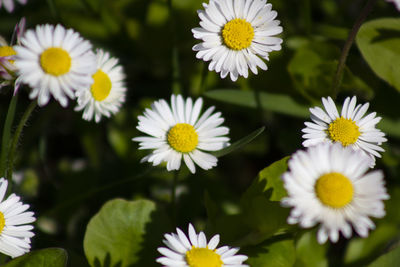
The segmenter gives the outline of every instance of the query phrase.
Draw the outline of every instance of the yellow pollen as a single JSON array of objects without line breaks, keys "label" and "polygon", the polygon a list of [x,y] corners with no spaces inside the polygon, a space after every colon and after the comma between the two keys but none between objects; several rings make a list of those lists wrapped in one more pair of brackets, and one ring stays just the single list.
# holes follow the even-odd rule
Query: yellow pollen
[{"label": "yellow pollen", "polygon": [[193,246],[192,249],[186,252],[186,258],[187,264],[191,267],[222,267],[223,263],[223,262],[220,257],[221,256],[214,251],[216,250],[211,250],[206,247],[207,248],[198,248]]},{"label": "yellow pollen", "polygon": [[98,101],[103,101],[109,94],[111,90],[112,86],[111,80],[110,79],[108,75],[101,70],[99,69],[93,76],[94,82],[91,87],[91,92],[93,96],[94,99]]},{"label": "yellow pollen", "polygon": [[328,132],[329,136],[333,141],[338,142],[336,141],[341,142],[343,146],[347,146],[355,143],[360,135],[359,127],[355,124],[355,122],[350,119],[346,119],[342,117],[341,117],[336,119],[336,120],[329,124]]},{"label": "yellow pollen", "polygon": [[250,46],[254,36],[254,30],[250,23],[243,19],[236,18],[232,20],[225,24],[222,31],[222,35],[225,45],[230,48],[234,50],[241,50],[249,47]]},{"label": "yellow pollen", "polygon": [[167,135],[167,140],[170,146],[174,149],[179,152],[185,153],[193,151],[196,147],[198,143],[198,135],[192,125],[185,123],[179,123],[170,129]]},{"label": "yellow pollen", "polygon": [[[0,57],[6,57],[16,55],[16,51],[10,46],[3,46],[1,47],[0,48]],[[9,60],[10,63],[12,63],[15,61],[13,60]]]},{"label": "yellow pollen", "polygon": [[0,234],[1,234],[3,230],[5,225],[5,220],[4,215],[1,211],[0,213]]},{"label": "yellow pollen", "polygon": [[323,175],[319,177],[315,185],[316,194],[320,201],[325,205],[334,208],[341,208],[345,206],[351,202],[353,198],[354,193],[354,189],[351,181],[345,176],[339,173],[334,172]]},{"label": "yellow pollen", "polygon": [[63,50],[65,49],[54,47],[53,47],[46,49],[40,56],[40,64],[43,70],[47,73],[51,75],[58,76],[65,74],[70,70],[71,64],[71,58],[67,51]]}]

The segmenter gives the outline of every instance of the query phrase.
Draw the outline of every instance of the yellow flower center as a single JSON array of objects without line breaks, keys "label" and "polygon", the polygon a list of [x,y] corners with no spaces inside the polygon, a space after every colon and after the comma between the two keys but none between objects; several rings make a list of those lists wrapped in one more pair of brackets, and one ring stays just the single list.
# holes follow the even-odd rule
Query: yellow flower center
[{"label": "yellow flower center", "polygon": [[1,211],[0,213],[0,234],[1,234],[3,230],[5,225],[5,220],[4,215]]},{"label": "yellow flower center", "polygon": [[221,256],[214,251],[216,250],[211,250],[207,248],[197,248],[193,246],[192,249],[186,252],[186,258],[187,262],[190,267],[222,267],[223,263],[223,262],[220,257]]},{"label": "yellow flower center", "polygon": [[[10,46],[3,46],[1,47],[0,48],[0,57],[6,57],[16,55],[16,51]],[[10,63],[12,63],[15,61],[13,60],[9,60]]]},{"label": "yellow flower center", "polygon": [[339,173],[333,172],[322,175],[319,177],[315,185],[316,194],[320,201],[325,205],[334,208],[341,208],[345,206],[351,202],[354,194],[354,190],[352,182],[345,176]]},{"label": "yellow flower center", "polygon": [[91,92],[93,96],[94,99],[98,101],[103,101],[109,94],[111,90],[112,86],[111,80],[110,79],[108,75],[101,70],[99,69],[93,76],[94,82],[91,87]]},{"label": "yellow flower center", "polygon": [[168,131],[167,138],[168,142],[172,148],[179,152],[185,153],[193,151],[196,147],[198,143],[198,135],[192,125],[185,123],[178,123]]},{"label": "yellow flower center", "polygon": [[355,124],[355,122],[350,119],[346,119],[342,117],[341,117],[329,124],[328,133],[331,140],[341,142],[343,146],[347,146],[350,144],[354,144],[357,140],[360,135],[359,127]]},{"label": "yellow flower center", "polygon": [[225,45],[234,50],[241,50],[249,47],[250,46],[254,36],[254,30],[250,23],[243,19],[236,18],[232,20],[225,24],[222,31],[222,35]]},{"label": "yellow flower center", "polygon": [[66,73],[70,70],[71,64],[71,58],[67,51],[63,50],[65,49],[54,47],[53,47],[46,49],[40,56],[40,64],[43,70],[47,73],[51,75],[58,76],[62,75]]}]

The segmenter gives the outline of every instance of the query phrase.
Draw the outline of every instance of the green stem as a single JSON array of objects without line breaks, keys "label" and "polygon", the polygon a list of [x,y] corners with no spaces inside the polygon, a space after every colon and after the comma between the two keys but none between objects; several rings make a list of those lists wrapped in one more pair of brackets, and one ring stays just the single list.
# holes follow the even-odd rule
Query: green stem
[{"label": "green stem", "polygon": [[179,175],[179,170],[175,170],[177,171],[174,171],[173,179],[171,189],[171,201],[172,217],[172,221],[173,225],[176,225],[177,213],[176,188]]},{"label": "green stem", "polygon": [[172,38],[172,51],[171,56],[172,78],[172,85],[171,83],[172,88],[171,88],[173,93],[176,94],[180,94],[182,91],[180,80],[181,79],[180,75],[179,56],[177,44],[176,25],[175,16],[174,11],[172,5],[172,0],[168,0],[168,5],[170,20],[170,30]]},{"label": "green stem", "polygon": [[306,33],[309,37],[311,34],[312,17],[311,12],[311,0],[304,0],[304,21]]},{"label": "green stem", "polygon": [[6,117],[6,120],[4,126],[2,139],[2,143],[0,159],[0,175],[1,177],[5,175],[5,170],[7,162],[7,156],[8,150],[10,146],[9,140],[11,135],[11,129],[14,118],[16,106],[17,105],[18,93],[11,98],[11,99],[10,103]]},{"label": "green stem", "polygon": [[352,28],[344,45],[339,60],[336,73],[334,78],[333,85],[333,98],[336,99],[342,79],[343,73],[348,55],[350,49],[361,26],[371,11],[374,5],[377,0],[369,0],[361,11],[355,23]]},{"label": "green stem", "polygon": [[11,189],[11,182],[13,170],[14,162],[14,158],[16,150],[17,145],[24,126],[35,108],[38,102],[34,101],[32,102],[31,102],[26,110],[23,115],[20,121],[14,134],[8,154],[8,161],[6,173],[6,178],[9,182],[9,188],[8,186],[9,192]]},{"label": "green stem", "polygon": [[202,62],[201,77],[199,85],[199,95],[202,95],[206,90],[206,81],[209,73],[208,68],[205,62]]}]

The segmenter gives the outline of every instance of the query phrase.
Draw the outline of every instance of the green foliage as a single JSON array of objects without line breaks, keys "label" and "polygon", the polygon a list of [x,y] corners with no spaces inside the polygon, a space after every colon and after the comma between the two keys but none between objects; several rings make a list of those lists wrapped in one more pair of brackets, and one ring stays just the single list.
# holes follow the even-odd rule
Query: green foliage
[{"label": "green foliage", "polygon": [[400,19],[396,18],[384,18],[373,20],[363,24],[357,35],[356,42],[364,58],[368,63],[371,68],[376,74],[378,76],[400,91],[400,70],[398,66],[400,59]]},{"label": "green foliage", "polygon": [[[263,109],[270,111],[302,118],[305,118],[309,116],[309,112],[307,108],[293,100],[290,96],[270,93],[264,92],[259,92],[259,100]],[[216,89],[205,93],[206,97],[227,103],[241,106],[253,108],[257,108],[257,97],[255,92],[249,91],[245,91],[230,89]]]},{"label": "green foliage", "polygon": [[295,267],[328,267],[328,261],[326,257],[327,250],[328,246],[326,243],[322,245],[317,242],[316,237],[316,230],[311,231],[303,232],[296,242],[296,258]]},{"label": "green foliage", "polygon": [[249,258],[247,262],[245,262],[251,266],[262,267],[290,267],[294,264],[296,256],[294,241],[290,239],[285,239],[279,237],[279,238],[268,240],[254,247],[252,247],[245,251]]},{"label": "green foliage", "polygon": [[3,266],[4,267],[61,267],[65,267],[67,264],[67,254],[65,250],[60,248],[48,248],[45,249],[34,251],[14,259]]},{"label": "green foliage", "polygon": [[[333,78],[335,74],[337,66],[337,60],[339,56],[339,51],[337,47],[329,43],[319,42],[310,42],[305,45],[300,47],[295,53],[288,66],[288,70],[295,86],[298,91],[310,100],[319,101],[320,98],[333,94],[332,87]],[[368,97],[372,97],[372,89],[363,81],[352,73],[349,68],[345,67],[344,74],[340,90],[345,91],[355,91]]]},{"label": "green foliage", "polygon": [[388,252],[389,253],[384,254],[381,256],[376,260],[369,265],[367,266],[370,267],[388,267],[399,266],[400,264],[400,246],[397,246],[397,247]]},{"label": "green foliage", "polygon": [[118,199],[107,201],[96,215],[92,218],[87,227],[84,240],[84,248],[86,256],[91,266],[103,266],[107,263],[111,266],[151,266],[155,265],[155,259],[157,255],[155,244],[161,244],[162,236],[168,229],[168,225],[166,215],[160,210],[156,206],[152,201],[145,200],[129,201]]},{"label": "green foliage", "polygon": [[252,141],[254,139],[262,133],[265,129],[265,127],[262,127],[254,131],[248,135],[235,142],[229,146],[225,148],[220,150],[213,153],[216,157],[221,157],[241,148]]},{"label": "green foliage", "polygon": [[289,213],[289,209],[281,207],[280,201],[286,194],[281,177],[283,173],[287,170],[287,164],[288,156],[274,163],[262,170],[242,197],[241,202],[244,218],[244,223],[249,226],[252,230],[258,234],[258,238],[251,240],[255,243],[258,243],[275,234],[283,232],[290,227],[285,223]]}]

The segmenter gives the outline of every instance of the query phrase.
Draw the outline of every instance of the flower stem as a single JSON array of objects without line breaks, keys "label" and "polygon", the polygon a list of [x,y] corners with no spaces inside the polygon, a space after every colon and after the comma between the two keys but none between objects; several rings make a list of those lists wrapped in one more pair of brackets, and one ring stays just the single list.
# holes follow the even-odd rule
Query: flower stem
[{"label": "flower stem", "polygon": [[25,111],[21,119],[13,136],[13,138],[11,144],[9,148],[7,165],[6,174],[6,178],[9,182],[8,192],[9,191],[10,193],[11,188],[11,184],[14,162],[14,158],[16,150],[16,149],[22,130],[37,104],[37,103],[38,102],[34,101],[30,103],[28,107]]},{"label": "flower stem", "polygon": [[176,188],[179,175],[179,170],[174,171],[174,172],[171,189],[171,201],[172,217],[172,221],[173,225],[176,225],[177,214],[176,193]]},{"label": "flower stem", "polygon": [[172,39],[172,51],[171,56],[172,78],[172,82],[171,87],[172,85],[172,91],[174,94],[178,94],[182,93],[182,90],[180,80],[181,79],[180,75],[179,56],[177,44],[176,25],[175,16],[172,4],[172,0],[167,0],[169,12],[170,20],[170,28]]},{"label": "flower stem", "polygon": [[336,72],[333,83],[333,93],[332,98],[336,99],[342,79],[343,73],[348,55],[350,49],[361,26],[372,9],[374,5],[377,0],[368,0],[368,1],[362,10],[352,28],[344,45],[340,56]]},{"label": "flower stem", "polygon": [[17,104],[18,95],[14,95],[11,99],[6,117],[6,119],[3,130],[2,141],[1,149],[0,162],[0,177],[6,176],[5,175],[5,171],[7,163],[7,155],[9,147],[10,146],[9,141],[11,134],[11,129],[14,118],[16,106]]}]

